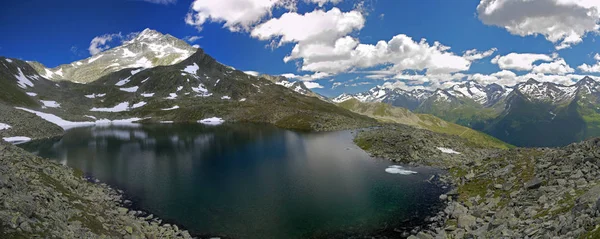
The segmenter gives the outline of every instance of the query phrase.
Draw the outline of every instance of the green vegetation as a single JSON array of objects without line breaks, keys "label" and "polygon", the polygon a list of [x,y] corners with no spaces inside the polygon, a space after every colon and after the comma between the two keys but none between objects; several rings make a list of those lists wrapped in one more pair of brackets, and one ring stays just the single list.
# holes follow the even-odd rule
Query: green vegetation
[{"label": "green vegetation", "polygon": [[390,123],[397,123],[414,126],[420,128],[426,129],[434,132],[452,135],[456,135],[467,140],[472,147],[493,148],[508,149],[514,147],[484,133],[477,131],[467,127],[445,121],[432,115],[424,114],[415,114],[406,109],[398,107],[394,107],[388,104],[382,103],[363,103],[355,99],[350,99],[338,104],[341,107],[355,112],[361,114],[375,118],[381,122]]}]

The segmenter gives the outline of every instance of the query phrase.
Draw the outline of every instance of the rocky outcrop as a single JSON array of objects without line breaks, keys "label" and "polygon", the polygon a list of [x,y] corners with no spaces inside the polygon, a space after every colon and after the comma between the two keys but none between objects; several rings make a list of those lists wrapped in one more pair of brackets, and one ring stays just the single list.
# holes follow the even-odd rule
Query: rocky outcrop
[{"label": "rocky outcrop", "polygon": [[83,178],[82,173],[73,169],[33,155],[13,145],[0,141],[0,238],[155,238],[191,238],[188,232],[180,229],[176,225],[163,224],[161,220],[150,215],[148,216],[139,211],[133,211],[123,207],[121,196],[118,192],[103,184],[92,183]]},{"label": "rocky outcrop", "polygon": [[[600,139],[594,139],[560,148],[542,148],[499,150],[471,149],[461,144],[460,140],[449,141],[448,138],[422,134],[417,131],[404,131],[390,128],[359,132],[356,140],[360,146],[375,155],[397,161],[440,166],[448,169],[448,175],[441,175],[441,180],[452,184],[456,188],[439,198],[448,203],[446,208],[427,229],[413,234],[418,238],[424,234],[436,238],[598,238],[600,234],[600,158]],[[450,147],[462,153],[459,155],[440,155],[435,151],[439,145]]]}]

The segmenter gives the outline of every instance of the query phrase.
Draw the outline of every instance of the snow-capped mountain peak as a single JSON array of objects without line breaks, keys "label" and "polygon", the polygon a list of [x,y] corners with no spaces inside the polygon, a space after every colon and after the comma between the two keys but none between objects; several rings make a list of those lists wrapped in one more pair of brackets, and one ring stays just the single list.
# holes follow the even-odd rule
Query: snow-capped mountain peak
[{"label": "snow-capped mountain peak", "polygon": [[53,80],[68,80],[83,83],[92,82],[107,74],[128,68],[149,68],[157,66],[171,65],[181,62],[190,56],[198,50],[183,41],[167,34],[166,35],[151,29],[145,29],[135,37],[128,41],[124,41],[121,45],[79,61],[49,69],[38,63],[30,63],[40,75]]}]

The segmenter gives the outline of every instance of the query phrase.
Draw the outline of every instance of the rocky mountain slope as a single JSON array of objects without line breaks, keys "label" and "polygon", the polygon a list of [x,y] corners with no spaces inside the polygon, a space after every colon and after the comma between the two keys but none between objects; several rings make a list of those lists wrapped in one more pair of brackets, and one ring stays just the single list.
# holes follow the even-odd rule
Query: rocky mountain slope
[{"label": "rocky mountain slope", "polygon": [[398,123],[428,130],[439,133],[451,135],[456,135],[467,140],[473,145],[477,147],[488,147],[506,149],[514,147],[486,134],[461,125],[445,121],[432,115],[424,114],[417,114],[413,113],[407,109],[399,107],[395,107],[385,103],[367,103],[361,102],[355,99],[350,99],[338,104],[338,105],[354,112],[372,117],[382,122]]},{"label": "rocky mountain slope", "polygon": [[440,181],[450,183],[456,187],[439,198],[447,203],[445,211],[428,219],[429,225],[417,230],[400,235],[411,239],[422,238],[598,238],[600,234],[600,148],[600,138],[593,139],[560,148],[538,148],[502,150],[480,149],[466,146],[462,138],[442,137],[418,130],[396,126],[390,126],[382,128],[359,132],[355,140],[358,145],[375,156],[405,163],[431,165],[448,169],[450,174],[441,176]]},{"label": "rocky mountain slope", "polygon": [[198,50],[189,45],[184,41],[167,34],[166,36],[154,30],[149,29],[145,29],[134,38],[128,41],[125,41],[122,45],[103,52],[98,53],[88,58],[68,64],[61,65],[50,69],[37,62],[29,62],[40,75],[45,78],[56,81],[65,80],[81,83],[85,83],[94,81],[101,77],[120,70],[130,68],[150,68],[158,66],[171,65],[178,63],[186,59]]},{"label": "rocky mountain slope", "polygon": [[397,89],[392,90],[375,87],[367,92],[353,95],[343,94],[333,99],[336,103],[353,97],[362,102],[381,102],[407,108],[416,112],[435,115],[443,119],[482,131],[509,143],[519,146],[560,146],[579,141],[591,137],[600,136],[600,107],[598,106],[600,93],[600,84],[587,76],[575,84],[567,86],[546,82],[539,82],[533,79],[516,85],[512,87],[505,87],[495,84],[485,86],[473,81],[469,81],[446,89],[439,89],[433,92],[425,91],[418,97],[416,90],[409,92]]}]

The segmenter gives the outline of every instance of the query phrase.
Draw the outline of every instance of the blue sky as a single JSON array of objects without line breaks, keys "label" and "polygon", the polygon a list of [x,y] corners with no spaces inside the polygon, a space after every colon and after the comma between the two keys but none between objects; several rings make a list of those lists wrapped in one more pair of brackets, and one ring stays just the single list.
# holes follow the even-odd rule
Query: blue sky
[{"label": "blue sky", "polygon": [[[88,49],[92,38],[106,34],[139,32],[147,27],[182,39],[189,35],[203,37],[189,44],[198,44],[208,53],[221,62],[241,70],[272,74],[287,74],[299,80],[310,80],[322,86],[313,90],[328,96],[363,91],[377,85],[410,89],[447,87],[462,81],[471,79],[486,83],[514,84],[533,77],[539,80],[567,84],[575,81],[584,75],[596,76],[600,68],[594,57],[600,46],[596,41],[599,15],[579,16],[582,10],[597,13],[600,3],[580,3],[575,0],[499,0],[502,4],[493,5],[491,0],[472,1],[452,0],[408,0],[404,1],[370,0],[359,1],[343,0],[295,0],[291,5],[277,4],[263,8],[242,8],[237,11],[230,6],[259,5],[266,0],[198,0],[194,1],[174,0],[108,0],[92,4],[88,1],[44,1],[3,1],[0,8],[0,55],[39,62],[51,67],[90,57]],[[376,45],[380,41],[386,41],[391,52],[370,58],[356,57],[358,46]],[[412,39],[416,45],[424,38],[425,42],[407,52],[393,51],[392,46],[408,47],[407,38],[398,38],[396,43],[387,42],[401,34]],[[305,49],[318,45],[318,51],[302,51],[294,60],[283,62],[295,46]],[[341,52],[323,53],[333,48],[338,39],[346,37],[349,47]],[[472,49],[479,53],[488,51],[492,54],[465,61],[464,52]],[[561,16],[541,9],[562,9]],[[339,30],[345,26],[340,19],[355,25],[345,30]],[[265,26],[271,21],[275,23],[269,26],[282,27],[277,32]],[[312,27],[307,26],[314,19],[325,22]],[[238,13],[245,13],[243,20],[235,19]],[[532,21],[533,25],[510,25]],[[585,63],[589,65],[586,71],[578,67]],[[296,18],[280,19],[296,13]],[[434,47],[434,41],[447,47]],[[327,23],[338,24],[327,30]],[[121,43],[114,41],[108,44],[113,47]],[[340,15],[333,14],[333,9],[339,9]],[[577,16],[567,21],[562,17]],[[326,29],[319,34],[320,24]],[[188,12],[192,21],[185,21]],[[198,22],[200,15],[208,18]]]}]

